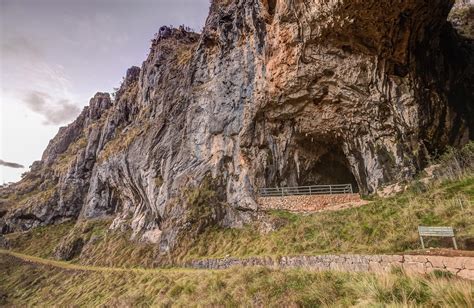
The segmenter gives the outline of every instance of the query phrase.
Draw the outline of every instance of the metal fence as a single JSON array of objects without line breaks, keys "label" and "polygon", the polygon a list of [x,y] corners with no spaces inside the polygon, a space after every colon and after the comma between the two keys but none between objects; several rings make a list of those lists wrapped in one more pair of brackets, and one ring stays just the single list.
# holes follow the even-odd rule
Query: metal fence
[{"label": "metal fence", "polygon": [[287,187],[265,188],[259,189],[259,196],[263,197],[280,196],[303,195],[313,195],[336,194],[353,194],[353,189],[351,184],[338,184],[336,185],[319,185],[309,186]]}]

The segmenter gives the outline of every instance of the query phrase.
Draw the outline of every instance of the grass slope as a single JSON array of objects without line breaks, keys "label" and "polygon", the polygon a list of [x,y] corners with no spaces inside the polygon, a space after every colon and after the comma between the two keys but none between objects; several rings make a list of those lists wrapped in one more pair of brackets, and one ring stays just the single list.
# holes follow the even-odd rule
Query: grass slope
[{"label": "grass slope", "polygon": [[8,239],[10,245],[13,250],[27,254],[45,258],[52,257],[55,248],[63,237],[67,236],[68,234],[74,226],[74,222],[66,222],[61,224],[35,228],[27,232],[15,233],[5,235],[5,238]]},{"label": "grass slope", "polygon": [[[474,176],[466,176],[462,180],[441,182],[429,188],[417,183],[408,191],[387,199],[377,198],[367,206],[339,211],[308,214],[297,214],[281,211],[271,212],[274,222],[283,226],[267,234],[260,232],[256,226],[248,226],[242,229],[229,229],[215,228],[207,231],[181,251],[178,259],[185,260],[208,257],[222,257],[227,255],[238,257],[265,255],[326,254],[369,253],[398,253],[420,248],[417,230],[418,225],[435,226],[454,226],[460,248],[470,249],[474,238]],[[433,240],[429,241],[427,245],[451,245],[448,238],[446,242]]]},{"label": "grass slope", "polygon": [[54,258],[54,252],[56,247],[66,239],[72,240],[81,237],[86,244],[83,248],[81,254],[72,260],[73,263],[95,266],[106,266],[115,267],[134,268],[138,267],[142,268],[156,266],[156,246],[151,244],[130,241],[131,234],[128,232],[113,231],[107,230],[111,223],[110,219],[98,220],[81,221],[76,223],[70,222],[61,224],[35,228],[27,232],[7,234],[5,237],[9,242],[10,250],[29,255],[45,258]]},{"label": "grass slope", "polygon": [[[270,213],[270,220],[280,227],[270,233],[262,233],[255,224],[239,229],[212,228],[200,235],[197,239],[184,245],[172,259],[175,263],[199,258],[267,256],[362,253],[360,254],[383,253],[400,253],[420,248],[417,230],[417,225],[441,225],[454,227],[460,248],[471,249],[474,241],[474,176],[466,176],[462,180],[448,181],[426,188],[415,185],[411,190],[387,199],[378,198],[366,206],[334,212],[328,212],[309,214],[296,214],[280,211]],[[107,230],[111,220],[81,222],[75,225],[70,223],[33,229],[29,232],[5,235],[14,251],[47,258],[51,258],[55,247],[67,236],[82,237],[87,244],[80,255],[73,259],[73,263],[98,266],[137,267],[156,267],[157,251],[154,245],[129,241],[130,233]],[[450,239],[440,242],[434,239],[427,241],[427,245],[451,247]]]},{"label": "grass slope", "polygon": [[424,305],[434,307],[454,306],[459,307],[472,307],[474,303],[474,284],[470,282],[433,274],[429,276],[410,276],[399,270],[383,275],[330,272],[312,272],[301,270],[274,270],[262,268],[236,268],[220,271],[176,270],[131,270],[88,267],[24,256],[7,254],[3,252],[0,259],[0,305],[11,306],[156,306],[296,306],[349,306]]}]

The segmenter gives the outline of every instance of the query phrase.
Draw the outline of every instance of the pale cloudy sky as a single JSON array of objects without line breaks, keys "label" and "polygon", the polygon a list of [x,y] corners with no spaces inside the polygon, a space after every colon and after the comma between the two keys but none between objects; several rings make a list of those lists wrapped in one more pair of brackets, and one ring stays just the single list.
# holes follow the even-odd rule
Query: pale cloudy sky
[{"label": "pale cloudy sky", "polygon": [[179,25],[184,24],[200,32],[203,26],[208,12],[209,0],[0,0],[0,171],[0,184],[18,180],[20,176],[33,161],[39,160],[50,139],[57,133],[59,127],[69,123],[73,120],[96,92],[101,91],[109,92],[118,85],[127,68],[133,65],[140,65],[145,58],[149,49],[150,40],[162,25]]}]

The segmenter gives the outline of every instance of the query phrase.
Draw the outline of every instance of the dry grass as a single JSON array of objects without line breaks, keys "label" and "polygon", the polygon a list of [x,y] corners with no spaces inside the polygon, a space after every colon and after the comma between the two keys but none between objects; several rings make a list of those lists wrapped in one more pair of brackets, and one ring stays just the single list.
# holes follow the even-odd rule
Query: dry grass
[{"label": "dry grass", "polygon": [[[265,255],[280,255],[344,253],[392,253],[420,249],[417,229],[418,225],[439,226],[454,226],[460,248],[468,248],[474,237],[474,175],[459,181],[452,181],[430,187],[414,186],[412,190],[388,199],[376,199],[367,206],[334,212],[325,212],[305,215],[279,211],[270,212],[275,222],[283,227],[264,235],[254,226],[248,226],[242,229],[228,229],[216,228],[208,230],[195,241],[177,259],[182,260],[211,257],[223,257],[227,255],[238,257]],[[427,245],[451,245],[448,243],[433,241]]]},{"label": "dry grass", "polygon": [[182,67],[190,62],[193,56],[195,50],[195,46],[191,46],[185,45],[184,46],[180,46],[180,47],[177,51],[177,62],[178,66]]},{"label": "dry grass", "polygon": [[19,208],[25,207],[29,205],[40,207],[52,199],[57,192],[55,186],[52,185],[42,190],[37,187],[28,193],[22,194],[13,193],[8,196],[8,198],[1,198],[1,204],[4,209],[8,209]]},{"label": "dry grass", "polygon": [[145,133],[149,128],[149,122],[143,126],[139,127],[140,126],[129,126],[125,129],[118,133],[116,137],[107,143],[102,151],[100,152],[98,160],[101,162],[107,161],[110,157],[114,155],[122,152],[128,149],[133,142],[140,136]]},{"label": "dry grass", "polygon": [[66,172],[67,170],[75,159],[79,151],[79,150],[84,149],[87,145],[87,140],[83,133],[83,136],[73,143],[69,145],[69,146],[65,152],[60,155],[53,166],[53,169],[62,173]]},{"label": "dry grass", "polygon": [[449,148],[445,153],[435,160],[436,167],[434,171],[434,176],[439,180],[444,180],[459,181],[474,174],[474,143],[473,140],[460,149]]},{"label": "dry grass", "polygon": [[[460,248],[472,250],[474,241],[474,142],[470,142],[463,149],[450,149],[435,161],[438,166],[435,172],[436,179],[430,183],[414,180],[407,191],[390,198],[376,198],[368,205],[358,208],[304,215],[281,211],[274,211],[269,214],[277,227],[275,231],[263,235],[256,226],[248,226],[242,229],[225,229],[216,227],[208,230],[197,239],[182,246],[186,247],[177,253],[177,260],[182,261],[200,258],[218,258],[226,256],[244,257],[264,255],[278,256],[283,255],[302,255],[362,253],[396,253],[419,249],[420,245],[417,231],[418,225],[435,226],[454,226]],[[427,245],[452,247],[449,240],[429,239]]]},{"label": "dry grass", "polygon": [[73,240],[80,237],[85,244],[80,255],[76,256],[71,262],[78,264],[96,266],[105,266],[129,268],[146,267],[152,267],[156,266],[157,254],[156,246],[149,244],[129,240],[131,236],[130,232],[124,232],[107,230],[111,223],[111,219],[104,219],[102,220],[96,220],[82,221],[77,223],[69,222],[57,225],[35,228],[28,232],[16,233],[9,234],[5,236],[9,243],[12,251],[34,256],[45,258],[53,258],[56,247],[64,240]]},{"label": "dry grass", "polygon": [[[208,229],[195,240],[184,244],[178,251],[175,262],[204,258],[217,258],[229,255],[234,257],[265,256],[362,253],[363,254],[404,252],[420,248],[417,230],[418,225],[441,225],[454,227],[460,248],[471,249],[474,236],[474,177],[467,177],[463,180],[446,182],[430,187],[413,186],[410,191],[388,199],[377,199],[363,207],[343,210],[336,212],[325,212],[305,215],[279,211],[271,212],[270,217],[279,228],[267,234],[262,234],[256,226],[248,226],[242,229],[224,229],[216,227]],[[25,233],[8,235],[13,250],[43,257],[51,257],[55,246],[69,233],[82,237],[86,244],[81,255],[72,261],[76,263],[100,266],[142,267],[156,267],[157,251],[154,245],[130,241],[130,232],[109,231],[110,220],[82,222],[75,226],[70,223],[62,225],[37,228]],[[188,194],[189,202],[201,204],[188,214],[196,218],[209,216],[200,212],[203,202],[209,199],[206,194],[191,190]],[[426,244],[436,247],[451,247],[449,240],[441,242],[432,239]]]},{"label": "dry grass", "polygon": [[157,246],[155,245],[130,240],[130,232],[109,231],[100,236],[96,236],[94,240],[89,242],[84,248],[80,256],[71,261],[80,264],[98,266],[105,266],[129,268],[148,268],[157,266]]},{"label": "dry grass", "polygon": [[302,306],[306,307],[329,306],[392,306],[472,307],[474,303],[473,283],[459,279],[433,276],[412,276],[398,270],[383,275],[330,272],[313,272],[302,270],[275,270],[263,268],[236,268],[220,271],[181,270],[177,269],[161,270],[128,270],[78,266],[65,263],[26,257],[2,254],[0,263],[0,305],[23,306],[166,306]]},{"label": "dry grass", "polygon": [[100,153],[98,159],[99,162],[103,162],[108,160],[112,155],[117,154],[126,150],[133,140],[136,135],[137,129],[130,129],[120,132],[117,136],[106,144],[104,148]]},{"label": "dry grass", "polygon": [[74,222],[68,222],[62,224],[44,227],[34,228],[28,232],[14,233],[5,235],[5,237],[8,241],[11,249],[25,254],[37,256],[45,258],[52,257],[55,247],[59,244],[60,240],[68,234],[74,226]]},{"label": "dry grass", "polygon": [[108,230],[111,221],[110,219],[100,220],[85,221],[75,224],[71,222],[58,225],[36,228],[28,232],[16,233],[9,234],[5,236],[9,242],[11,250],[17,252],[39,257],[48,258],[53,258],[56,247],[65,240],[73,240],[80,237],[85,244],[80,255],[74,257],[71,262],[78,264],[96,266],[110,266],[128,268],[147,268],[156,266],[157,254],[157,247],[154,245],[130,240],[131,236],[131,232],[124,232]]},{"label": "dry grass", "polygon": [[[474,290],[472,282],[461,280],[446,274],[434,272],[430,275],[409,275],[398,269],[382,274],[326,272],[315,272],[302,269],[285,270],[245,267],[219,271],[178,269],[147,269],[156,259],[155,246],[129,241],[130,233],[108,231],[110,220],[97,220],[38,228],[26,233],[7,235],[13,249],[35,256],[51,257],[56,246],[62,238],[72,235],[82,237],[87,244],[80,255],[69,263],[56,261],[10,252],[0,251],[0,306],[237,306],[337,306],[382,307],[389,306],[474,307]],[[261,234],[256,227],[249,226],[243,229],[224,229],[216,228],[206,231],[179,256],[180,260],[205,257],[308,254],[335,253],[383,253],[398,252],[419,248],[416,226],[421,225],[450,225],[455,227],[459,244],[465,247],[474,236],[474,176],[470,173],[450,172],[458,167],[446,164],[445,178],[452,178],[430,186],[416,181],[409,191],[387,199],[376,199],[365,207],[309,215],[293,214],[281,211],[271,213],[271,218],[283,227],[267,234]],[[214,196],[209,191],[190,190],[187,195],[188,202],[202,205]]]},{"label": "dry grass", "polygon": [[[272,232],[263,235],[256,226],[248,226],[241,229],[225,229],[217,227],[208,228],[196,239],[192,241],[185,240],[174,256],[173,261],[178,262],[202,258],[217,258],[229,255],[234,257],[335,254],[359,253],[363,254],[404,252],[420,248],[417,230],[418,225],[439,226],[454,226],[459,246],[463,249],[473,249],[474,235],[474,176],[467,172],[472,151],[467,151],[468,155],[448,154],[443,157],[445,169],[441,170],[439,177],[453,179],[428,185],[416,180],[408,191],[387,199],[377,198],[364,207],[348,209],[335,212],[325,212],[305,215],[279,211],[270,212],[269,217],[278,227]],[[81,254],[72,262],[97,266],[146,267],[155,267],[158,253],[154,245],[131,241],[129,232],[109,231],[110,220],[81,222],[76,225],[69,223],[61,225],[38,228],[26,233],[8,235],[13,250],[43,257],[51,257],[56,245],[69,234],[82,238],[86,244]],[[204,183],[202,188],[186,191],[187,203],[191,205],[186,213],[188,220],[199,222],[203,226],[214,225],[211,218],[216,215],[208,210],[218,210],[218,201],[209,184]],[[450,240],[442,241],[432,239],[426,243],[434,247],[443,246],[450,247]]]},{"label": "dry grass", "polygon": [[155,179],[154,178],[156,187],[161,187],[163,185],[164,181],[163,177],[160,175],[158,175]]},{"label": "dry grass", "polygon": [[217,6],[220,7],[226,7],[230,5],[233,1],[234,0],[211,0],[211,2],[212,4]]}]

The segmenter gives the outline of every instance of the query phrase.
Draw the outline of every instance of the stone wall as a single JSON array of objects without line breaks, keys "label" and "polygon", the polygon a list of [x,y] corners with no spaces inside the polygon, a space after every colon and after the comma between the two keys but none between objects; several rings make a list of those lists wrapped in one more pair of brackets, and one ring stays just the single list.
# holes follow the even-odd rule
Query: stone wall
[{"label": "stone wall", "polygon": [[186,263],[184,267],[199,269],[225,269],[236,266],[261,266],[284,269],[291,268],[306,268],[312,270],[333,270],[351,272],[387,272],[396,267],[400,267],[408,272],[413,273],[426,274],[435,270],[448,271],[459,277],[467,279],[474,280],[474,258],[470,257],[451,257],[435,256],[413,255],[323,255],[319,256],[299,256],[274,258],[268,257],[255,257],[243,259],[231,258],[196,260]]},{"label": "stone wall", "polygon": [[276,209],[301,212],[309,212],[322,210],[334,206],[353,202],[355,203],[361,201],[359,194],[328,194],[326,195],[303,195],[295,196],[273,197],[259,197],[257,201],[260,208],[264,210]]}]

